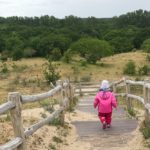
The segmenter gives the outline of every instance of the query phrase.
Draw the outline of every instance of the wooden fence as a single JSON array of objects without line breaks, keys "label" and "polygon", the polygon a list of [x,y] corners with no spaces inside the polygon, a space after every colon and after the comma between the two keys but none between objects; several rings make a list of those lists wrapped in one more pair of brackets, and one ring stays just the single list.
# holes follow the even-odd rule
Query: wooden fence
[{"label": "wooden fence", "polygon": [[[45,93],[34,95],[21,95],[21,94],[17,92],[13,92],[8,94],[8,102],[4,103],[5,104],[0,105],[0,114],[2,114],[9,110],[10,114],[10,115],[14,131],[15,138],[10,141],[0,146],[0,150],[10,150],[14,149],[21,150],[26,150],[26,138],[33,134],[34,132],[46,124],[47,124],[53,121],[56,117],[60,117],[61,123],[62,125],[64,122],[64,110],[68,107],[70,107],[73,99],[73,89],[69,81],[61,82],[63,81],[58,81],[57,84],[57,86],[51,90]],[[22,111],[22,104],[31,102],[35,102],[41,100],[43,100],[49,97],[53,96],[59,93],[60,93],[61,96],[60,105],[59,109],[55,111],[49,116],[46,118],[41,120],[37,123],[24,130],[23,125],[21,113]]]},{"label": "wooden fence", "polygon": [[[150,83],[145,81],[135,81],[123,79],[120,80],[112,83],[110,85],[113,90],[113,91],[115,94],[115,96],[121,96],[126,98],[126,99],[125,103],[127,104],[127,108],[130,109],[131,109],[131,100],[136,100],[138,101],[144,106],[145,110],[145,122],[149,124],[150,124]],[[82,83],[77,83],[76,86],[75,94],[78,95],[82,96],[83,95],[96,94],[98,91],[100,87],[100,83],[88,83],[80,82]],[[142,90],[143,96],[139,96],[132,94],[131,93],[130,87],[133,86],[142,86]],[[125,87],[125,91],[122,93],[117,93],[117,88],[119,87]]]}]

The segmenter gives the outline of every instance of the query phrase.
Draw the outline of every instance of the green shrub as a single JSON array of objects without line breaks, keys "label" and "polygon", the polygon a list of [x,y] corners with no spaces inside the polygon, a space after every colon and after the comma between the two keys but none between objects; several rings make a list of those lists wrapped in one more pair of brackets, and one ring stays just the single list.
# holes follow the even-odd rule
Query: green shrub
[{"label": "green shrub", "polygon": [[3,63],[1,67],[1,68],[0,72],[5,74],[9,72],[9,70],[6,63]]},{"label": "green shrub", "polygon": [[67,110],[67,111],[71,111],[69,112],[73,111],[78,101],[78,98],[77,97],[73,97],[73,98],[72,102],[70,106]]},{"label": "green shrub", "polygon": [[139,67],[138,72],[139,75],[148,75],[148,74],[150,70],[150,69],[147,65],[143,65],[145,66]]},{"label": "green shrub", "polygon": [[148,53],[146,56],[146,60],[149,61],[150,61],[150,55]]},{"label": "green shrub", "polygon": [[49,126],[50,125],[58,126],[61,125],[61,120],[60,122],[59,116],[58,118],[54,118],[53,121],[49,122]]},{"label": "green shrub", "polygon": [[11,66],[14,72],[21,72],[28,68],[28,66],[26,65],[17,66],[14,62],[12,65],[13,66]]},{"label": "green shrub", "polygon": [[146,125],[145,121],[144,121],[141,126],[140,129],[140,130],[143,134],[144,138],[146,139],[150,138],[150,126],[148,125]]},{"label": "green shrub", "polygon": [[56,150],[56,146],[51,143],[50,145],[49,143],[49,146],[50,150]]},{"label": "green shrub", "polygon": [[57,67],[58,65],[57,64],[53,64],[51,60],[52,59],[47,59],[47,63],[45,63],[45,67],[43,71],[44,75],[45,78],[48,84],[50,84],[51,81],[54,85],[56,85],[56,81],[60,78],[60,75],[58,71],[57,70],[58,68]]},{"label": "green shrub", "polygon": [[146,39],[141,46],[141,47],[145,52],[150,53],[150,38],[148,39]]},{"label": "green shrub", "polygon": [[51,113],[54,112],[55,108],[54,110],[54,105],[59,103],[58,102],[56,99],[50,99],[52,100],[46,99],[44,100],[39,101],[40,105],[47,111]]},{"label": "green shrub", "polygon": [[73,76],[74,74],[73,78],[74,76],[74,82],[78,82],[79,72],[80,74],[79,67],[77,66],[73,66],[71,67],[73,71]]},{"label": "green shrub", "polygon": [[54,136],[53,139],[54,142],[58,143],[62,143],[63,142],[61,138]]},{"label": "green shrub", "polygon": [[20,60],[23,56],[23,52],[22,49],[18,48],[16,48],[12,53],[12,57],[14,61]]},{"label": "green shrub", "polygon": [[80,63],[81,66],[86,67],[87,66],[87,62],[83,60],[81,60]]},{"label": "green shrub", "polygon": [[136,116],[134,109],[127,109],[128,114],[134,117]]},{"label": "green shrub", "polygon": [[37,51],[31,48],[25,48],[23,51],[23,57],[27,58],[30,57],[34,56],[36,52]]},{"label": "green shrub", "polygon": [[51,58],[53,61],[57,61],[60,60],[61,56],[61,52],[59,48],[54,48],[51,53]]},{"label": "green shrub", "polygon": [[63,59],[62,57],[62,61],[66,63],[70,63],[72,59],[72,52],[69,48],[64,54]]},{"label": "green shrub", "polygon": [[4,61],[8,61],[7,60],[10,56],[10,52],[6,50],[4,51],[2,51],[0,59],[4,62]]},{"label": "green shrub", "polygon": [[136,69],[135,62],[131,61],[128,61],[128,62],[125,66],[123,70],[123,73],[129,75],[135,75],[136,73]]}]

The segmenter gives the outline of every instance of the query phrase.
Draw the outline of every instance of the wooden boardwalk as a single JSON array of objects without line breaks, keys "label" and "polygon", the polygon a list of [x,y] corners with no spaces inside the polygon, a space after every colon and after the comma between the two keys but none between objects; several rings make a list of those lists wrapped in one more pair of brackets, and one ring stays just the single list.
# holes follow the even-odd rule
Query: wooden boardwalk
[{"label": "wooden boardwalk", "polygon": [[[117,111],[113,110],[112,124],[111,128],[108,128],[104,130],[101,127],[101,125],[99,121],[77,121],[73,122],[77,130],[77,132],[79,136],[79,140],[82,140],[88,142],[92,145],[92,149],[90,150],[116,150],[120,148],[127,146],[128,141],[132,139],[133,138],[131,132],[135,130],[137,126],[137,121],[134,119],[130,119],[127,117],[125,112],[123,108],[121,107],[119,107]],[[93,98],[95,97],[83,97],[81,98],[80,98],[79,102],[76,108],[78,110],[89,113],[97,115],[97,111],[93,109]]]}]

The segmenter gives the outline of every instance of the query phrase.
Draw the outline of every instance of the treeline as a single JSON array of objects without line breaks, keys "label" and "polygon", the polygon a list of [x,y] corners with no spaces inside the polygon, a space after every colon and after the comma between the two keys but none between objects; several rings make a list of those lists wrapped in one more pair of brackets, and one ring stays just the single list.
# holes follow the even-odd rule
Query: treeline
[{"label": "treeline", "polygon": [[[96,17],[81,18],[74,16],[68,16],[63,19],[58,19],[53,16],[29,17],[18,17],[16,16],[4,18],[5,17],[0,17],[0,47],[1,59],[7,59],[9,56],[15,60],[19,59],[23,57],[44,57],[48,55],[53,55],[53,58],[56,59],[56,55],[58,60],[66,54],[65,58],[69,57],[66,55],[71,51],[77,52],[88,60],[92,57],[97,59],[97,60],[104,56],[109,55],[113,53],[119,53],[131,51],[135,49],[145,48],[144,42],[149,43],[145,41],[150,38],[150,11],[138,10],[118,17],[108,18],[94,18]],[[98,53],[100,55],[94,55]],[[92,59],[91,62],[94,63]]]}]

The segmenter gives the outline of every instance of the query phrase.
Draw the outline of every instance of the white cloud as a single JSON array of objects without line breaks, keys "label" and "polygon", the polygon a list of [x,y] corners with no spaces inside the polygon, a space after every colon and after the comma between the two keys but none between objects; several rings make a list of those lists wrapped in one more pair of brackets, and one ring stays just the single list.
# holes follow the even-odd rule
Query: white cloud
[{"label": "white cloud", "polygon": [[72,14],[73,15],[81,17],[95,16],[96,17],[111,17],[122,14],[127,12],[132,11],[139,9],[150,10],[149,5],[150,7],[150,0],[0,0],[0,15],[3,16],[31,16],[52,15],[56,17],[61,18]]}]

